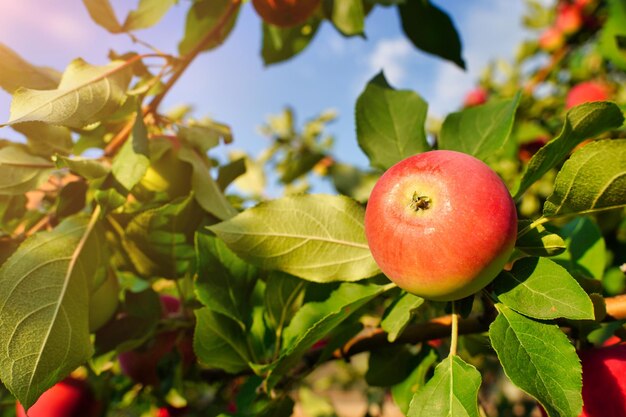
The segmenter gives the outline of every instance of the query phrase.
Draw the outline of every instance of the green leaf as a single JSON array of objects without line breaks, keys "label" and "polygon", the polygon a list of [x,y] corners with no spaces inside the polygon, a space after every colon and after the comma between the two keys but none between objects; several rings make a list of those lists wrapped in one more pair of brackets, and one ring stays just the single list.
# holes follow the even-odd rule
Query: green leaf
[{"label": "green leaf", "polygon": [[197,232],[196,237],[197,267],[197,278],[195,282],[195,287],[198,298],[203,304],[212,310],[229,317],[239,323],[243,330],[250,327],[251,312],[251,298],[257,276],[257,269],[243,261],[230,251],[223,242],[215,237]]},{"label": "green leaf", "polygon": [[461,56],[461,41],[453,22],[446,13],[432,4],[427,0],[409,0],[398,5],[404,33],[412,42],[415,46],[425,52],[433,54],[450,61],[453,62],[461,68],[465,70],[465,63]]},{"label": "green leaf", "polygon": [[439,148],[458,151],[472,155],[480,159],[484,160],[503,148],[511,133],[516,112],[521,96],[518,92],[514,98],[507,100],[491,102],[486,104],[465,109],[459,112],[449,114],[444,121],[439,138]]},{"label": "green leaf", "polygon": [[618,106],[609,102],[594,102],[582,104],[571,109],[566,114],[563,127],[558,136],[537,151],[530,161],[523,174],[518,189],[515,193],[516,200],[536,181],[566,158],[570,151],[583,141],[596,136],[606,131],[618,128],[623,124],[624,118]]},{"label": "green leaf", "polygon": [[407,345],[392,345],[370,351],[367,371],[365,374],[365,380],[369,386],[388,387],[400,383],[410,374],[411,368],[411,363],[415,356]]},{"label": "green leaf", "polygon": [[320,25],[320,21],[318,17],[313,17],[303,24],[288,28],[283,28],[276,26],[263,23],[263,32],[262,49],[261,54],[265,65],[270,65],[285,61],[293,57],[303,51],[309,44],[317,32]]},{"label": "green leaf", "polygon": [[20,88],[14,93],[10,111],[10,119],[5,125],[34,121],[39,121],[51,124],[76,128],[80,128],[92,123],[97,122],[110,115],[120,108],[126,99],[126,91],[131,79],[130,68],[123,63],[113,62],[105,66],[91,66],[81,59],[75,59],[69,66],[64,73],[57,90],[39,90]]},{"label": "green leaf", "polygon": [[220,139],[225,143],[230,143],[233,141],[232,132],[229,126],[221,123],[209,120],[202,120],[204,121],[196,122],[189,126],[179,126],[178,131],[178,136],[183,140],[202,152],[205,153],[211,149],[219,145]]},{"label": "green leaf", "polygon": [[290,371],[293,367],[313,344],[327,335],[354,312],[387,289],[387,287],[374,285],[363,285],[352,283],[342,283],[326,300],[315,302],[309,302],[302,306],[294,316],[289,326],[285,328],[280,358],[269,366],[270,371],[267,378],[267,384],[270,389],[276,384],[283,375]]},{"label": "green leaf", "polygon": [[297,278],[279,271],[272,271],[269,275],[265,292],[265,306],[268,321],[279,334],[281,333],[283,328],[287,325],[302,305],[303,298],[306,281]]},{"label": "green leaf", "polygon": [[347,36],[364,35],[364,25],[365,15],[364,4],[362,0],[332,0],[332,10],[330,18],[331,21],[335,27],[342,35]]},{"label": "green leaf", "polygon": [[543,214],[547,217],[568,214],[586,213],[622,207],[626,206],[626,143],[626,139],[596,141],[588,144],[576,152],[572,156],[563,166],[556,177],[554,190],[544,205]]},{"label": "green leaf", "polygon": [[225,220],[234,216],[237,212],[228,201],[222,192],[217,183],[212,177],[206,164],[199,154],[193,150],[183,146],[179,151],[179,159],[192,165],[193,172],[192,177],[192,187],[197,202],[202,208],[216,217],[221,220]]},{"label": "green leaf", "polygon": [[409,293],[405,293],[395,301],[386,312],[381,323],[381,328],[387,332],[387,338],[389,342],[394,342],[406,327],[412,318],[415,311],[424,303],[424,299]]},{"label": "green leaf", "polygon": [[364,234],[364,209],[351,199],[341,196],[319,195],[300,195],[287,197],[260,204],[241,213],[230,220],[208,227],[215,233],[239,256],[257,266],[268,269],[277,269],[308,280],[318,282],[343,281],[354,281],[373,276],[380,271],[372,257]]},{"label": "green leaf", "polygon": [[189,271],[195,259],[195,252],[193,243],[194,233],[201,220],[201,212],[192,197],[188,198],[141,212],[131,220],[125,230],[124,239],[124,246],[138,273],[146,277],[163,277],[173,279],[179,278]]},{"label": "green leaf", "polygon": [[22,147],[14,146],[7,146],[0,149],[0,195],[20,195],[37,188],[45,182],[55,167],[50,161],[40,157],[34,156],[25,151]]},{"label": "green leaf", "polygon": [[200,362],[212,368],[222,369],[227,372],[232,373],[236,373],[248,369],[249,355],[246,339],[242,329],[235,321],[206,307],[195,310],[196,320],[196,324],[194,336],[194,350]]},{"label": "green leaf", "polygon": [[417,391],[426,383],[427,375],[431,368],[436,362],[438,360],[438,356],[435,350],[431,348],[420,351],[418,365],[413,369],[408,377],[400,383],[395,385],[391,388],[391,391],[394,401],[403,413],[407,415],[411,400]]},{"label": "green leaf", "polygon": [[0,268],[0,379],[27,409],[33,404],[42,393],[86,361],[92,354],[88,323],[89,297],[96,269],[104,262],[100,255],[104,252],[104,238],[98,228],[92,229],[83,218],[69,218],[52,231],[35,234],[24,241],[19,248]]},{"label": "green leaf", "polygon": [[113,175],[120,184],[125,188],[130,191],[135,185],[139,183],[145,174],[150,164],[149,153],[147,129],[143,121],[142,113],[138,110],[137,116],[132,130],[131,137],[124,144],[118,154],[114,158],[111,169]]},{"label": "green leaf", "polygon": [[146,29],[158,23],[167,12],[178,0],[140,0],[137,10],[132,10],[127,16],[123,26],[123,31],[131,31],[139,29]]},{"label": "green leaf", "polygon": [[[517,249],[531,256],[554,256],[566,251],[566,246],[564,241],[558,234],[550,232],[542,225],[538,225],[531,227],[532,221],[528,220],[519,220],[518,222],[518,237],[515,246]],[[524,234],[519,233],[524,229]]]},{"label": "green leaf", "polygon": [[619,43],[619,38],[626,36],[626,6],[622,0],[608,0],[607,19],[601,31],[598,44],[598,49],[600,53],[617,67],[626,70],[626,54]]},{"label": "green leaf", "polygon": [[72,150],[73,144],[70,130],[64,127],[48,125],[40,122],[31,122],[27,123],[22,123],[12,126],[14,130],[19,132],[26,136],[30,149],[35,153],[44,157],[50,157],[55,154],[68,155]]},{"label": "green leaf", "polygon": [[109,1],[110,0],[82,0],[87,10],[93,21],[107,30],[112,33],[119,33],[123,31],[121,26]]},{"label": "green leaf", "polygon": [[72,172],[88,180],[94,180],[105,177],[110,172],[110,168],[97,160],[78,157],[69,158],[71,157],[57,156],[57,162],[59,165],[68,167]]},{"label": "green leaf", "polygon": [[369,158],[371,165],[384,170],[407,157],[431,149],[426,140],[425,125],[428,105],[419,95],[412,91],[404,90],[396,90],[391,87],[381,72],[370,81],[357,100],[355,111],[358,143]]},{"label": "green leaf", "polygon": [[480,416],[478,409],[478,392],[481,381],[481,376],[474,366],[466,364],[459,356],[450,355],[438,365],[432,378],[416,392],[411,402],[407,417],[429,417],[433,416],[476,417]]},{"label": "green leaf", "polygon": [[563,253],[553,258],[553,260],[563,266],[576,277],[580,277],[600,279],[602,278],[606,264],[606,245],[601,230],[590,218],[578,217],[567,224],[559,231],[560,235],[565,239],[567,250]]},{"label": "green leaf", "polygon": [[[232,4],[232,0],[198,0],[193,3],[188,12],[186,21],[184,38],[179,44],[178,48],[181,55],[185,55],[194,49],[203,39],[206,35],[212,31]],[[231,32],[237,19],[238,8],[237,13],[233,13],[226,25],[221,29],[219,35],[214,37],[212,42],[205,44],[203,51],[209,50],[221,45]]]},{"label": "green leaf", "polygon": [[500,304],[496,306],[500,313],[490,327],[489,334],[493,346],[508,378],[517,386],[537,399],[544,407],[550,416],[578,416],[582,407],[582,383],[580,362],[573,345],[569,341],[566,335],[555,325],[541,323],[525,317]]},{"label": "green leaf", "polygon": [[593,305],[589,297],[567,270],[551,260],[544,258],[523,258],[515,262],[511,271],[502,271],[494,281],[494,290],[500,301],[510,308],[521,314],[534,318],[541,319],[566,318],[577,320],[594,319],[594,310]]},{"label": "green leaf", "polygon": [[26,61],[16,53],[5,45],[0,42],[0,87],[12,95],[20,87],[44,90],[52,89],[56,88],[60,81],[62,75],[57,71],[47,67],[38,67],[31,64]]}]

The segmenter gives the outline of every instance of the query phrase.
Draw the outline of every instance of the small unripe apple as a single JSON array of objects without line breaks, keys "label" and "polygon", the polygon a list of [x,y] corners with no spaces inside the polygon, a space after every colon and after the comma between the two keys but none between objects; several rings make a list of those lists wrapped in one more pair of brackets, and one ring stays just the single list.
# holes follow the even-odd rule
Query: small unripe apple
[{"label": "small unripe apple", "polygon": [[586,81],[573,86],[569,91],[566,97],[565,107],[568,109],[584,103],[609,100],[610,96],[610,92],[607,85],[599,81]]},{"label": "small unripe apple", "polygon": [[491,282],[502,269],[514,249],[517,230],[517,215],[515,205],[506,186],[497,174],[483,162],[467,154],[445,150],[436,150],[409,157],[388,169],[374,186],[365,212],[365,232],[373,257],[385,275],[406,291],[427,299],[445,301],[460,299],[475,293]]},{"label": "small unripe apple", "polygon": [[488,91],[481,87],[477,87],[466,94],[464,101],[464,107],[471,107],[483,104],[487,102],[488,96]]},{"label": "small unripe apple", "polygon": [[90,332],[94,332],[110,320],[115,312],[119,303],[119,283],[116,275],[113,271],[109,271],[106,279],[91,295],[89,307],[89,322]]},{"label": "small unripe apple", "polygon": [[[97,401],[93,392],[85,380],[69,377],[55,385],[43,393],[32,407],[28,411],[28,417],[92,417],[96,417],[100,412],[101,404]],[[27,414],[19,401],[16,405],[16,417],[27,417]]]},{"label": "small unripe apple", "polygon": [[[160,380],[158,373],[158,364],[166,355],[176,349],[180,354],[183,364],[188,365],[196,359],[192,347],[192,341],[188,335],[179,339],[179,332],[175,331],[168,331],[159,334],[146,345],[133,350],[120,353],[118,358],[122,372],[135,381],[144,385],[150,385],[155,386],[159,384]],[[163,311],[161,317],[168,318],[174,317],[182,312],[180,302],[177,298],[167,295],[161,295],[160,300]]]},{"label": "small unripe apple", "polygon": [[285,28],[295,26],[304,22],[314,13],[321,0],[252,0],[253,5],[257,13],[266,23]]}]

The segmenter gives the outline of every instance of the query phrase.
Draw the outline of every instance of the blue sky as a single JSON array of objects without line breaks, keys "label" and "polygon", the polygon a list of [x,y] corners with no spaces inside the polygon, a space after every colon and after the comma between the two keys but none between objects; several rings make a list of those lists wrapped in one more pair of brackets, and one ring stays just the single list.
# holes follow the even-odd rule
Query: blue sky
[{"label": "blue sky", "polygon": [[[163,103],[164,109],[185,103],[193,104],[196,117],[207,116],[230,125],[234,132],[236,142],[220,152],[236,149],[245,149],[254,154],[268,143],[256,130],[268,115],[278,113],[288,104],[295,109],[299,124],[326,109],[335,109],[340,117],[328,129],[336,137],[336,154],[344,161],[366,166],[366,159],[356,144],[353,110],[355,101],[367,81],[383,68],[393,87],[415,90],[429,102],[431,115],[440,117],[458,108],[466,92],[471,89],[488,61],[498,57],[510,58],[521,40],[530,35],[520,26],[525,3],[521,0],[476,0],[472,1],[434,0],[435,4],[448,12],[459,30],[463,44],[463,56],[469,69],[465,73],[452,64],[418,51],[403,36],[395,8],[376,7],[366,21],[366,40],[359,38],[344,38],[328,23],[323,24],[311,45],[301,54],[286,63],[265,67],[260,57],[261,34],[260,21],[249,2],[244,5],[233,33],[221,47],[198,58],[179,81]],[[142,49],[123,35],[113,35],[91,22],[81,0],[21,0],[3,5],[0,17],[0,40],[33,64],[51,66],[61,70],[74,58],[81,57],[95,65],[106,64],[108,50],[112,48],[119,52]],[[139,37],[167,52],[174,52],[182,34],[188,1],[180,1],[156,27],[135,33]],[[0,120],[8,120],[10,96],[0,91]],[[121,18],[137,1],[113,0],[113,5]],[[2,138],[17,137],[5,127],[0,133]]]}]

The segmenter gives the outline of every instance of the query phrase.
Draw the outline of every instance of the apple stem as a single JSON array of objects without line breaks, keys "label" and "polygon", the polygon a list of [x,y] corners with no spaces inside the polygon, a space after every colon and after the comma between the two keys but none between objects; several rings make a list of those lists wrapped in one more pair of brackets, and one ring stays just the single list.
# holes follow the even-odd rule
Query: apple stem
[{"label": "apple stem", "polygon": [[450,355],[454,357],[457,353],[458,335],[458,315],[456,312],[456,302],[452,301],[451,325],[451,332],[450,351]]},{"label": "apple stem", "polygon": [[430,207],[431,199],[427,196],[421,195],[417,192],[414,192],[410,203],[409,202],[409,207],[415,211],[425,210],[429,208]]}]

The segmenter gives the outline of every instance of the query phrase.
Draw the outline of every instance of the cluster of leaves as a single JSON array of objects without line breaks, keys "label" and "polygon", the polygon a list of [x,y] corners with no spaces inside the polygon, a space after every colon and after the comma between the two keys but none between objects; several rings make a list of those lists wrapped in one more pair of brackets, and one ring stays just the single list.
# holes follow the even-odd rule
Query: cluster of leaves
[{"label": "cluster of leaves", "polygon": [[[617,267],[625,261],[626,145],[623,129],[623,109],[613,102],[586,103],[564,112],[562,99],[541,99],[523,83],[566,85],[599,74],[613,84],[617,101],[625,94],[619,84],[623,55],[604,45],[626,28],[626,13],[604,13],[607,7],[623,12],[616,1],[595,4],[598,23],[572,38],[556,64],[534,70],[531,75],[515,73],[499,84],[487,73],[481,83],[495,97],[484,104],[447,115],[438,130],[426,132],[428,104],[415,92],[394,89],[380,73],[368,83],[355,105],[358,144],[370,160],[371,170],[345,164],[332,154],[332,141],[324,127],[335,116],[325,112],[299,130],[289,109],[262,128],[272,143],[259,157],[235,152],[226,163],[209,156],[217,145],[234,141],[227,125],[212,120],[192,118],[184,111],[162,114],[158,105],[196,55],[223,43],[235,24],[240,2],[201,0],[191,4],[178,57],[159,52],[111,54],[111,63],[97,68],[77,58],[63,73],[30,64],[5,46],[0,46],[0,86],[14,95],[7,125],[25,135],[26,143],[1,142],[0,157],[0,381],[27,408],[47,389],[80,366],[86,372],[113,415],[123,409],[147,413],[157,405],[185,406],[187,415],[290,416],[296,392],[304,403],[311,395],[306,376],[326,363],[370,351],[363,377],[368,386],[392,393],[394,401],[408,416],[480,415],[477,397],[483,375],[501,368],[515,385],[541,402],[551,417],[577,416],[581,407],[581,369],[573,343],[601,342],[615,327],[604,325],[604,297],[624,292],[625,282]],[[435,148],[462,151],[484,160],[504,176],[520,206],[520,230],[510,269],[503,271],[481,296],[461,301],[461,333],[478,333],[461,339],[460,355],[448,355],[424,342],[448,334],[447,304],[426,301],[398,290],[382,276],[368,249],[363,230],[364,205],[374,182],[385,169],[405,157]],[[321,22],[330,21],[344,36],[363,35],[365,14],[376,4],[398,8],[406,36],[418,47],[463,66],[460,41],[448,16],[427,1],[324,1],[319,11],[304,24],[287,30],[264,24],[263,60],[269,64],[291,58],[309,43]],[[176,352],[158,364],[159,384],[138,388],[121,372],[115,358],[122,352],[148,345],[165,332],[183,339],[191,330],[196,359],[191,367]],[[155,25],[175,2],[142,0],[121,24],[107,0],[84,0],[94,21],[113,33],[127,33]],[[120,280],[119,305],[113,319],[93,333],[88,317],[93,295],[111,272]],[[168,292],[182,300],[184,314],[174,319],[161,317],[158,296]],[[532,131],[551,139],[527,159],[519,158]],[[271,200],[265,198],[266,175],[284,185],[285,196]],[[308,194],[310,182],[329,180],[336,195]],[[599,57],[599,65],[572,64],[591,55]],[[155,74],[145,62],[154,59],[164,62]],[[536,48],[519,59],[520,63],[543,54]],[[529,195],[539,203],[526,210],[521,209]],[[562,82],[564,67],[572,74]]]}]

